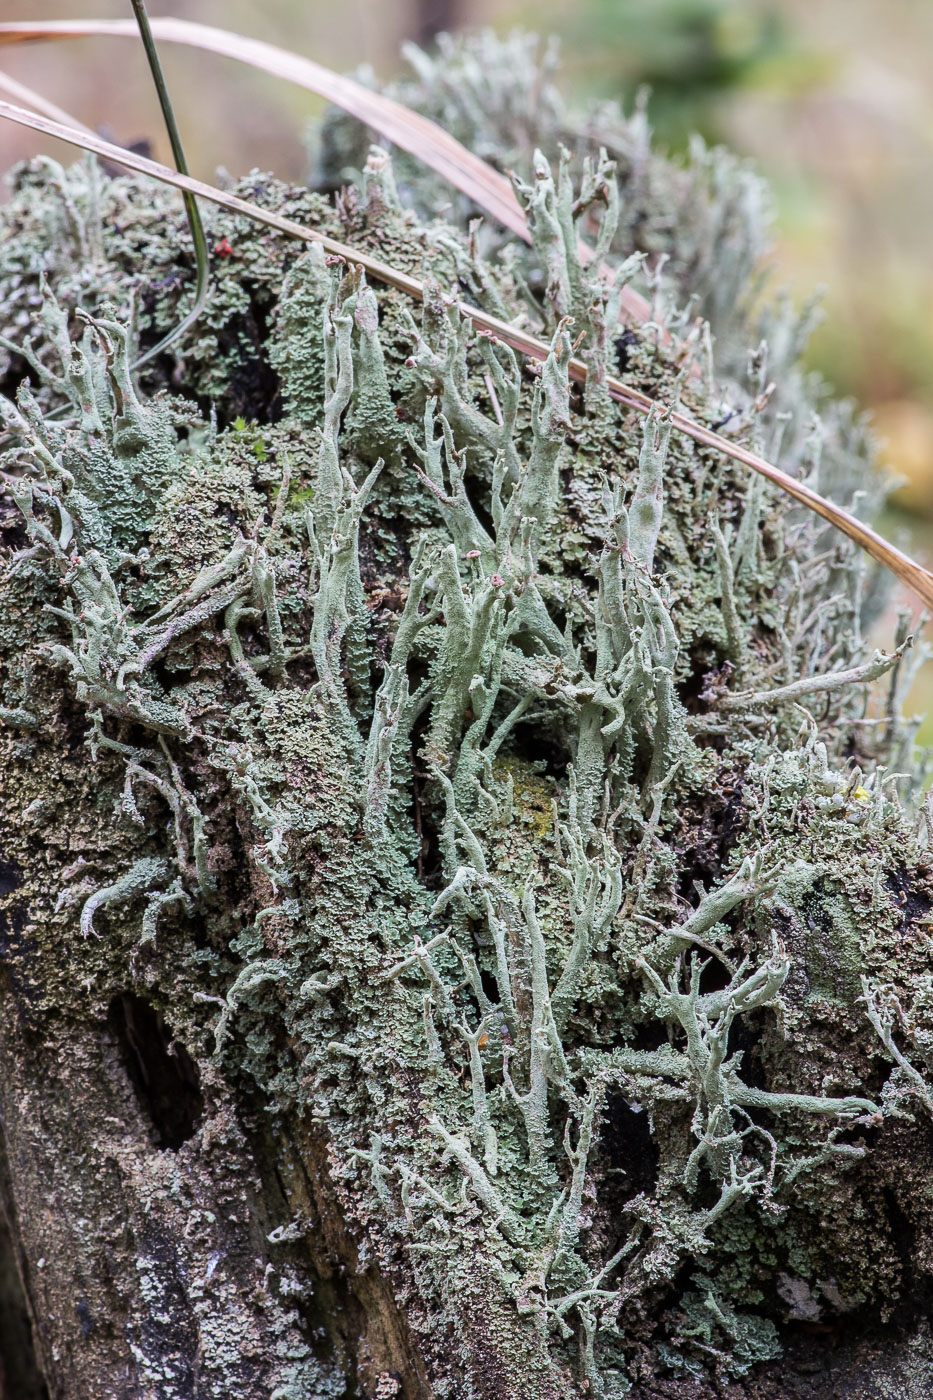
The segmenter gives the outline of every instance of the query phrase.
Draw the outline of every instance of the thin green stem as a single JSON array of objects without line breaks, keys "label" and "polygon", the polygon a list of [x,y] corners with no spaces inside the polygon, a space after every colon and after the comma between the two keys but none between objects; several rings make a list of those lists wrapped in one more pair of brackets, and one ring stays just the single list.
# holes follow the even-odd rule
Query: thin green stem
[{"label": "thin green stem", "polygon": [[[137,369],[161,353],[184,333],[200,316],[207,298],[209,265],[207,241],[195,196],[186,190],[183,194],[186,213],[195,251],[197,276],[194,305],[179,324],[161,340],[137,359],[133,367]],[[188,175],[189,171],[173,108],[153,36],[144,0],[131,0],[144,48],[158,96],[176,167],[179,173]]]}]

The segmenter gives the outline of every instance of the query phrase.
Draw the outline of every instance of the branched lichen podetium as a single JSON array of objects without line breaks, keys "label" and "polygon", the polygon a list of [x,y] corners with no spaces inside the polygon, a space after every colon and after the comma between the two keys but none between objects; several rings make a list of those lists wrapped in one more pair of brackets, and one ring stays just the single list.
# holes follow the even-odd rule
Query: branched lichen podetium
[{"label": "branched lichen podetium", "polygon": [[[887,653],[864,641],[882,586],[849,544],[727,459],[671,431],[675,411],[771,453],[842,500],[870,481],[865,431],[797,368],[797,329],[786,306],[751,312],[747,280],[764,238],[760,185],[725,155],[696,149],[681,170],[649,152],[642,117],[603,112],[600,143],[580,127],[580,162],[568,157],[564,108],[545,81],[533,150],[502,85],[514,61],[533,87],[528,45],[482,37],[418,62],[418,98],[515,158],[535,246],[425,215],[443,193],[421,175],[396,181],[386,151],[363,152],[360,180],[337,199],[250,175],[239,191],[423,277],[423,308],[349,267],[219,211],[208,232],[226,243],[199,326],[135,373],[134,358],[175,322],[193,272],[180,211],[144,181],[40,162],[16,172],[0,257],[5,383],[0,725],[9,856],[25,886],[9,957],[16,1016],[47,1015],[47,1038],[89,1034],[138,1055],[166,1023],[203,1100],[203,1116],[178,1150],[175,1119],[129,1148],[111,1126],[129,1119],[133,1074],[85,1111],[136,1194],[106,1239],[134,1264],[123,1333],[107,1342],[142,1394],[190,1394],[196,1356],[206,1395],[383,1397],[756,1396],[819,1394],[797,1323],[814,1320],[838,1336],[841,1373],[866,1394],[926,1395],[933,1357],[901,1301],[925,1278],[933,1020],[927,915],[933,903],[929,812],[896,786],[913,747],[898,707],[916,650],[904,627]],[[51,1222],[23,1189],[22,1212],[37,1251],[45,1230],[66,1229],[83,1276],[104,1277],[77,1187]],[[458,309],[461,286],[491,311],[523,323],[551,347],[538,367],[474,328]],[[664,408],[643,419],[609,398],[604,375],[622,371]],[[654,322],[621,328],[617,293],[629,281],[652,295]],[[567,372],[575,352],[590,369],[585,395]],[[85,1171],[60,1137],[55,1170]],[[332,121],[332,154],[359,135]],[[711,327],[690,331],[694,291]],[[576,256],[581,233],[599,244],[592,263]]]}]

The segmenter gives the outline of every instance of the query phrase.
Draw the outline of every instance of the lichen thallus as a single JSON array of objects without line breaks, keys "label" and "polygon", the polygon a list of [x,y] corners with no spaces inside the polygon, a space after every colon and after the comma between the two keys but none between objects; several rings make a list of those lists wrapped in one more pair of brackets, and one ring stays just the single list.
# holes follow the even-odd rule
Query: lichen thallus
[{"label": "lichen thallus", "polygon": [[[368,275],[420,301],[424,298],[424,283],[356,248],[333,239],[190,176],[144,1],[131,1],[164,116],[177,171],[83,131],[0,99],[0,116],[89,151],[123,167],[175,186],[182,192],[195,250],[197,277],[194,303],[181,322],[137,360],[136,367],[148,362],[177,340],[198,318],[206,301],[208,286],[208,257],[206,240],[197,207],[199,197],[303,241],[320,243],[330,255],[363,268]],[[756,453],[676,411],[668,410],[672,427],[700,445],[711,448],[757,472],[854,541],[895,576],[927,607],[933,609],[933,574],[857,518]],[[523,356],[543,363],[550,349],[543,340],[477,307],[458,300],[458,310],[479,331],[505,343]],[[650,396],[609,374],[605,384],[611,398],[643,415],[662,410]],[[570,379],[583,384],[587,376],[586,363],[575,357],[569,362]]]}]

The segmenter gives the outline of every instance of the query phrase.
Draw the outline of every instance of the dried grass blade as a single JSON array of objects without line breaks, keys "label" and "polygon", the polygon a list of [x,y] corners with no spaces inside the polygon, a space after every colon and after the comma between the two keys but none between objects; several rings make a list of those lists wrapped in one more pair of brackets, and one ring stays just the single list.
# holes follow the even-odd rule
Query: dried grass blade
[{"label": "dried grass blade", "polygon": [[[271,44],[217,28],[181,19],[163,17],[150,20],[153,34],[158,41],[185,44],[240,61],[308,89],[345,110],[392,142],[421,160],[466,193],[506,227],[526,240],[528,236],[525,216],[508,179],[479,158],[430,119],[314,61]],[[133,21],[82,20],[28,24],[0,23],[0,44],[56,38],[60,39],[99,36],[139,38]]]},{"label": "dried grass blade", "polygon": [[[183,190],[305,242],[317,242],[333,255],[362,266],[370,276],[420,300],[425,296],[422,282],[356,249],[242,199],[89,134],[0,100],[0,116],[93,152],[107,160]],[[759,473],[856,542],[900,580],[928,607],[933,610],[933,575],[857,519],[766,460],[678,413],[672,418],[676,429],[700,444],[712,448]],[[547,343],[475,307],[460,302],[460,310],[476,328],[504,341],[523,355],[541,361],[550,353]],[[607,377],[608,390],[614,399],[644,415],[657,405],[650,397],[614,377]],[[572,379],[584,383],[587,372],[585,364],[575,358],[569,363]]]},{"label": "dried grass blade", "polygon": [[[96,154],[103,160],[170,185],[302,241],[320,243],[326,251],[349,262],[361,265],[369,275],[419,300],[423,298],[423,287],[420,281],[363,252],[255,204],[112,143],[94,133],[61,123],[0,99],[0,117]],[[500,323],[476,310],[484,328],[497,329]]]},{"label": "dried grass blade", "polygon": [[[151,29],[156,40],[184,44],[238,60],[310,90],[346,111],[431,168],[465,194],[482,209],[526,242],[531,242],[526,217],[508,178],[482,160],[429,118],[307,58],[272,44],[180,18],[152,18]],[[78,20],[37,22],[32,24],[0,22],[0,44],[94,36],[137,37],[135,26],[129,21]],[[621,293],[621,308],[624,318],[641,323],[651,314],[648,301],[628,286]],[[578,251],[584,264],[592,260],[593,251],[581,240]]]},{"label": "dried grass blade", "polygon": [[31,108],[56,121],[73,127],[77,130],[90,134],[90,129],[73,116],[62,109],[39,93],[0,69],[0,92],[5,92],[19,104]]}]

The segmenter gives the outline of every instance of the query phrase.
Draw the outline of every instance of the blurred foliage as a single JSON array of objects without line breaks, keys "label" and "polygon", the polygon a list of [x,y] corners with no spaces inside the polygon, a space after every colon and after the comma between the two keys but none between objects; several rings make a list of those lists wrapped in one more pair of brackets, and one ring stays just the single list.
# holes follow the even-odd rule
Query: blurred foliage
[{"label": "blurred foliage", "polygon": [[571,70],[583,77],[583,87],[601,87],[608,96],[632,99],[642,85],[651,91],[651,122],[660,139],[674,149],[683,149],[692,130],[712,139],[722,138],[720,115],[722,95],[736,87],[756,83],[788,63],[794,53],[791,38],[777,6],[770,4],[760,9],[732,0],[591,0],[577,9],[564,27],[565,47]]},{"label": "blurred foliage", "polygon": [[[916,478],[919,419],[903,410],[905,401],[933,414],[933,276],[926,237],[933,213],[933,6],[919,0],[890,0],[883,8],[866,0],[634,0],[585,0],[571,9],[556,0],[514,9],[517,16],[561,33],[568,71],[578,88],[633,102],[641,88],[649,88],[649,120],[664,145],[685,151],[692,130],[755,158],[777,193],[779,246],[775,261],[799,297],[824,283],[827,315],[811,346],[810,364],[842,391],[883,410],[884,428],[897,426],[892,445],[900,456],[901,430],[906,430],[904,457],[894,468]],[[903,500],[933,517],[933,459],[924,482]]]}]

